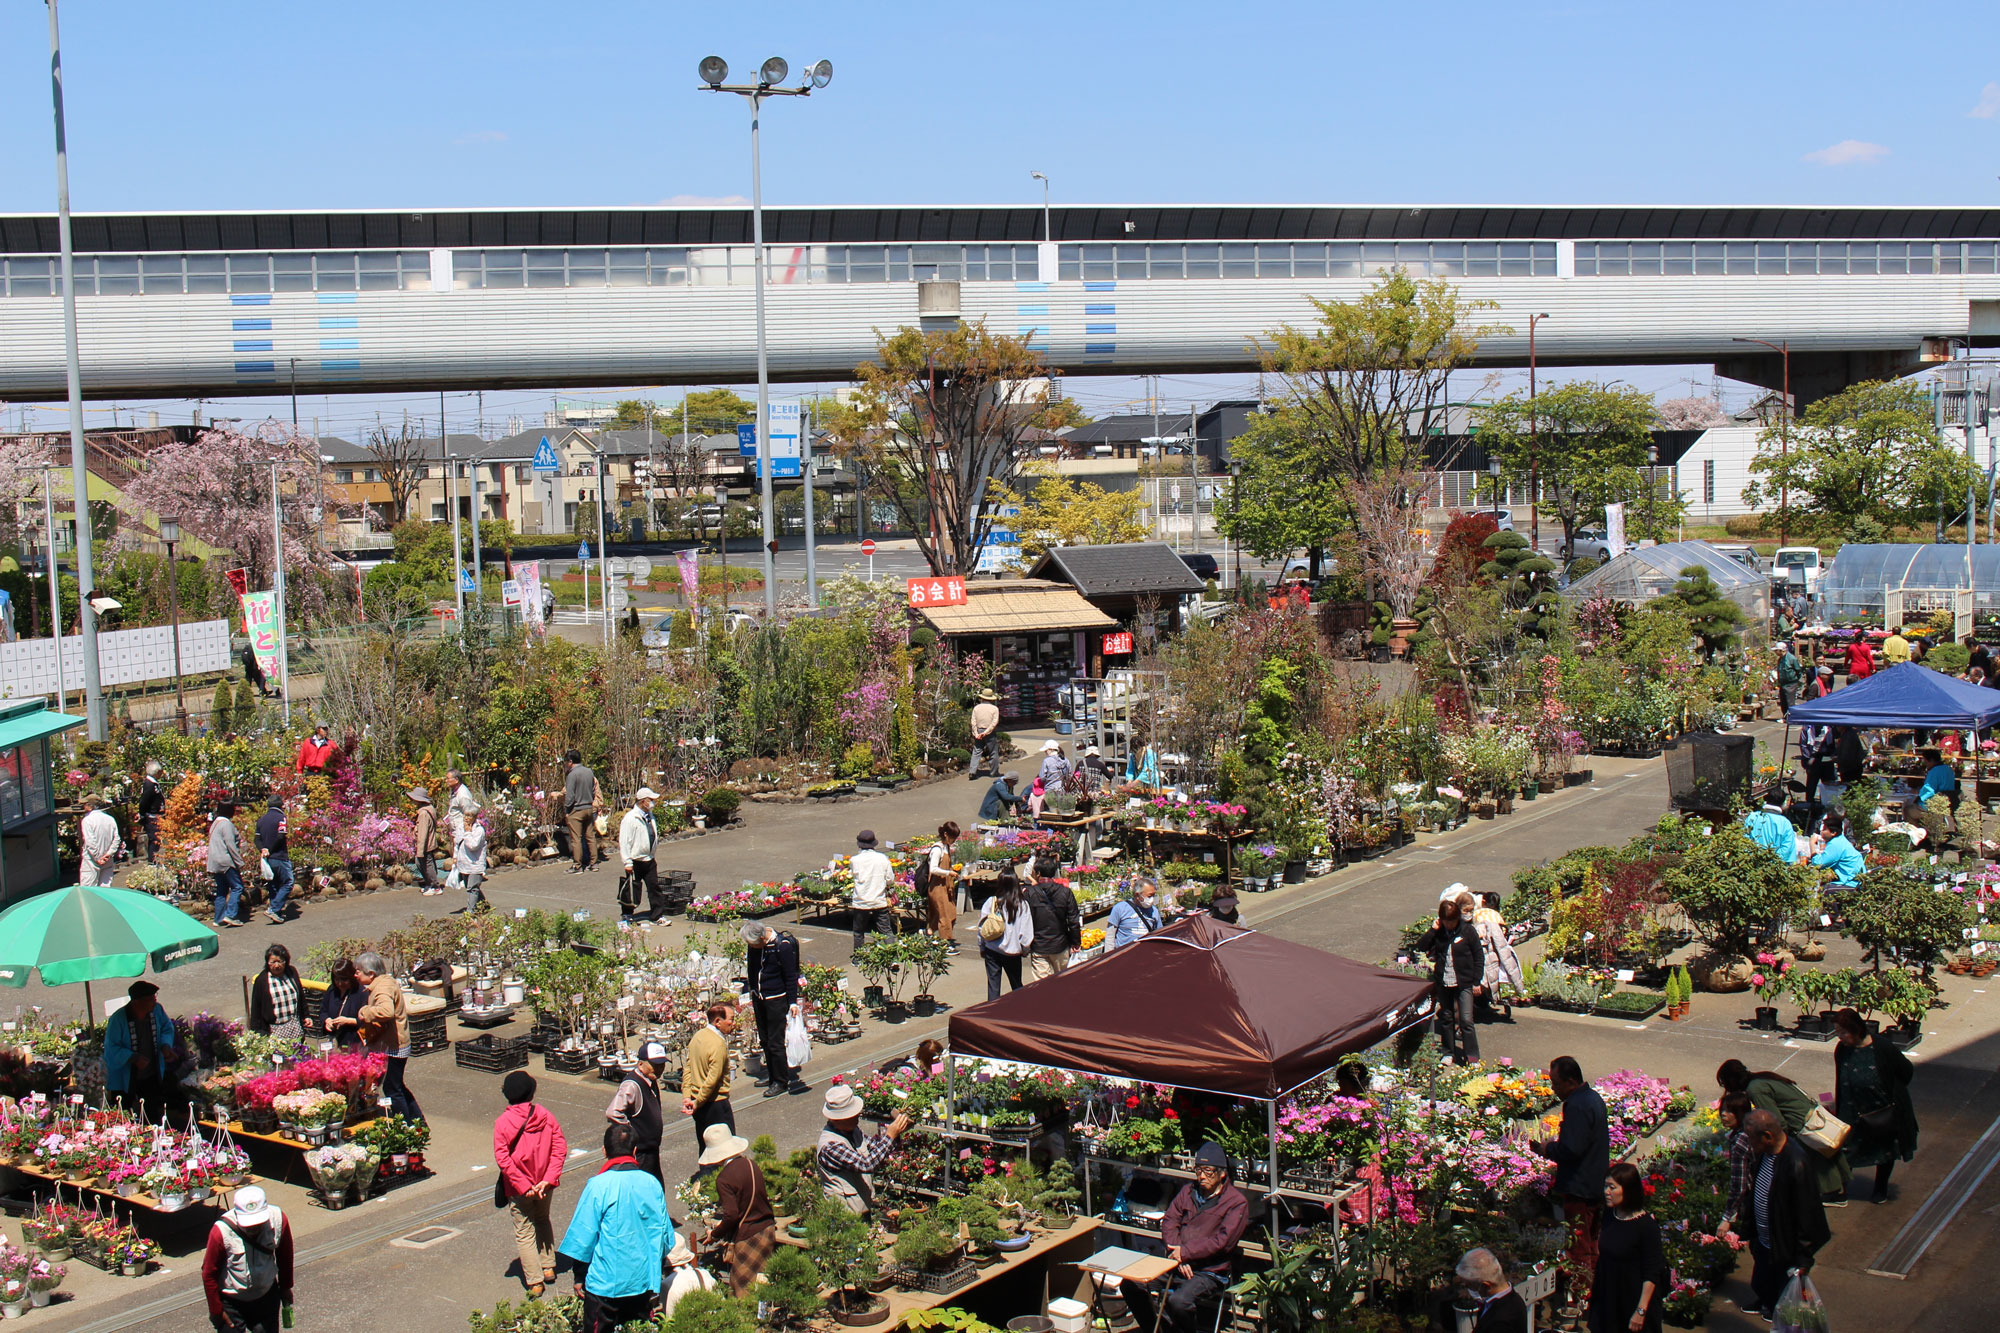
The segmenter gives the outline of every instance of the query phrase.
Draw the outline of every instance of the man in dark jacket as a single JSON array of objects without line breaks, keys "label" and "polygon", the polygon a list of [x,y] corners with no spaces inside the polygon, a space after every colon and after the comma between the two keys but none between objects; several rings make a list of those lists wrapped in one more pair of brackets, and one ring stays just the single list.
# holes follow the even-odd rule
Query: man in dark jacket
[{"label": "man in dark jacket", "polygon": [[798,942],[790,933],[777,931],[761,921],[746,921],[741,928],[747,944],[746,961],[748,980],[766,1072],[765,1099],[788,1093],[800,1094],[810,1090],[789,1063],[785,1048],[785,1030],[788,1017],[798,1005],[801,967]]},{"label": "man in dark jacket", "polygon": [[141,786],[137,809],[146,836],[148,861],[156,864],[160,848],[159,824],[166,800],[160,779],[163,767],[158,760],[147,762],[141,781]]},{"label": "man in dark jacket", "polygon": [[1523,1298],[1508,1282],[1504,1267],[1489,1249],[1475,1248],[1464,1254],[1456,1267],[1456,1275],[1463,1286],[1481,1304],[1473,1326],[1473,1333],[1528,1333],[1527,1307]]},{"label": "man in dark jacket", "polygon": [[1475,925],[1464,919],[1457,901],[1448,899],[1439,904],[1437,920],[1416,942],[1415,951],[1431,957],[1432,979],[1438,990],[1437,1032],[1447,1055],[1462,1064],[1475,1062],[1481,1057],[1474,1021],[1475,1002],[1484,991],[1485,953]]},{"label": "man in dark jacket", "polygon": [[1558,1056],[1548,1066],[1552,1090],[1563,1105],[1557,1138],[1532,1145],[1535,1152],[1556,1164],[1549,1196],[1560,1204],[1571,1229],[1570,1259],[1584,1272],[1594,1272],[1597,1258],[1597,1213],[1601,1206],[1610,1160],[1607,1111],[1601,1096],[1582,1079],[1579,1065],[1572,1057]]},{"label": "man in dark jacket", "polygon": [[1243,1193],[1231,1185],[1228,1157],[1217,1144],[1205,1142],[1195,1155],[1194,1181],[1181,1189],[1166,1211],[1160,1234],[1169,1258],[1178,1262],[1177,1270],[1151,1284],[1121,1283],[1122,1293],[1141,1333],[1155,1329],[1154,1288],[1166,1290],[1162,1324],[1176,1333],[1197,1333],[1213,1326],[1213,1308],[1230,1280],[1235,1251],[1249,1223],[1249,1204]]},{"label": "man in dark jacket", "polygon": [[1013,813],[1020,805],[1021,799],[1017,794],[1018,779],[1016,774],[998,775],[988,788],[976,817],[983,821],[997,820]]},{"label": "man in dark jacket", "polygon": [[1790,1276],[1811,1270],[1817,1251],[1830,1237],[1814,1165],[1807,1158],[1805,1149],[1790,1137],[1780,1116],[1760,1108],[1745,1118],[1745,1134],[1754,1153],[1749,1173],[1745,1214],[1753,1258],[1752,1287],[1764,1318],[1770,1318]]},{"label": "man in dark jacket", "polygon": [[1028,959],[1032,979],[1040,980],[1065,970],[1072,951],[1080,946],[1082,933],[1080,909],[1070,888],[1054,880],[1058,867],[1053,859],[1038,859],[1035,864],[1037,882],[1029,888],[1026,898],[1034,924],[1034,935]]}]

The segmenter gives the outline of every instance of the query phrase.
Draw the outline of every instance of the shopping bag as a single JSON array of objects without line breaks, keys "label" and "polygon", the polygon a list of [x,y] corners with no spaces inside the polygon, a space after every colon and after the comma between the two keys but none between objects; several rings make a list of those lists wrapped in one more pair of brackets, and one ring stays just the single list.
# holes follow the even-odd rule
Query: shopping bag
[{"label": "shopping bag", "polygon": [[260,858],[260,880],[269,881],[274,879],[274,873],[268,858]]},{"label": "shopping bag", "polygon": [[811,1056],[811,1041],[801,1014],[795,1008],[787,1016],[785,1034],[785,1049],[787,1063],[795,1070],[804,1068]]},{"label": "shopping bag", "polygon": [[444,887],[451,889],[457,889],[462,887],[462,877],[458,867],[454,865],[444,881]]},{"label": "shopping bag", "polygon": [[1830,1327],[1824,1307],[1808,1274],[1802,1272],[1791,1277],[1778,1300],[1771,1326],[1772,1333],[1830,1333]]}]

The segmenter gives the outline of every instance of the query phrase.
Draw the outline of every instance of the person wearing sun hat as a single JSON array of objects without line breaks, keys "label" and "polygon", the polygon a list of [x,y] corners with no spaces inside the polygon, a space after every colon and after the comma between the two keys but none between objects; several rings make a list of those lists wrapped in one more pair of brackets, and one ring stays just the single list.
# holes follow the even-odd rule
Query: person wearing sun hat
[{"label": "person wearing sun hat", "polygon": [[999,765],[998,731],[1001,719],[998,706],[999,696],[990,687],[979,692],[978,701],[970,711],[971,749],[968,772],[969,779],[977,781],[982,775],[982,770],[990,768],[992,775],[997,776]]},{"label": "person wearing sun hat", "polygon": [[230,1207],[210,1228],[201,1268],[210,1322],[218,1331],[247,1330],[253,1333],[278,1333],[283,1323],[283,1309],[293,1304],[294,1242],[288,1219],[267,1200],[262,1188],[246,1185],[233,1193]]},{"label": "person wearing sun hat", "polygon": [[677,1236],[667,1256],[667,1266],[671,1276],[662,1295],[658,1316],[661,1325],[672,1318],[675,1308],[685,1296],[697,1291],[713,1291],[718,1285],[716,1279],[696,1263],[696,1256],[684,1236]]},{"label": "person wearing sun hat", "polygon": [[703,1169],[714,1169],[718,1216],[709,1238],[721,1247],[721,1258],[727,1268],[733,1296],[741,1296],[754,1284],[777,1245],[774,1210],[769,1200],[765,1179],[756,1162],[746,1154],[750,1143],[723,1125],[711,1125],[704,1135],[704,1148],[698,1160]]},{"label": "person wearing sun hat", "polygon": [[826,1123],[817,1142],[816,1165],[824,1194],[831,1200],[851,1212],[865,1216],[871,1211],[874,1198],[874,1173],[879,1170],[911,1123],[908,1113],[901,1112],[875,1135],[864,1139],[858,1126],[864,1103],[849,1084],[835,1082],[824,1096],[823,1111]]}]

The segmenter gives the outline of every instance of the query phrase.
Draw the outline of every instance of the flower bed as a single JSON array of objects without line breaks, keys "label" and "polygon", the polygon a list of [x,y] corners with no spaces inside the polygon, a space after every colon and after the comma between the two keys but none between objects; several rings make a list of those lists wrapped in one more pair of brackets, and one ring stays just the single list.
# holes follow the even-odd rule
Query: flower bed
[{"label": "flower bed", "polygon": [[800,897],[800,887],[794,883],[745,884],[741,889],[720,892],[693,899],[688,905],[685,915],[692,920],[718,922],[770,915],[796,906]]}]

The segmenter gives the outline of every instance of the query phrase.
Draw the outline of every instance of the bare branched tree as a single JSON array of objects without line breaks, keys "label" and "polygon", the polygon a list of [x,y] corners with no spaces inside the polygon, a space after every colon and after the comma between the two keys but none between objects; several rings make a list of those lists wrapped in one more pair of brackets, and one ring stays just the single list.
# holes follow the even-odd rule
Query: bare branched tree
[{"label": "bare branched tree", "polygon": [[1420,509],[1422,497],[1433,481],[1432,475],[1411,468],[1379,473],[1347,486],[1347,503],[1353,515],[1362,570],[1397,616],[1409,616],[1432,563],[1425,549]]},{"label": "bare branched tree", "polygon": [[429,462],[425,442],[413,434],[407,424],[394,429],[379,426],[371,431],[365,449],[377,466],[382,482],[389,488],[393,524],[399,524],[407,519],[409,506],[428,470]]}]

